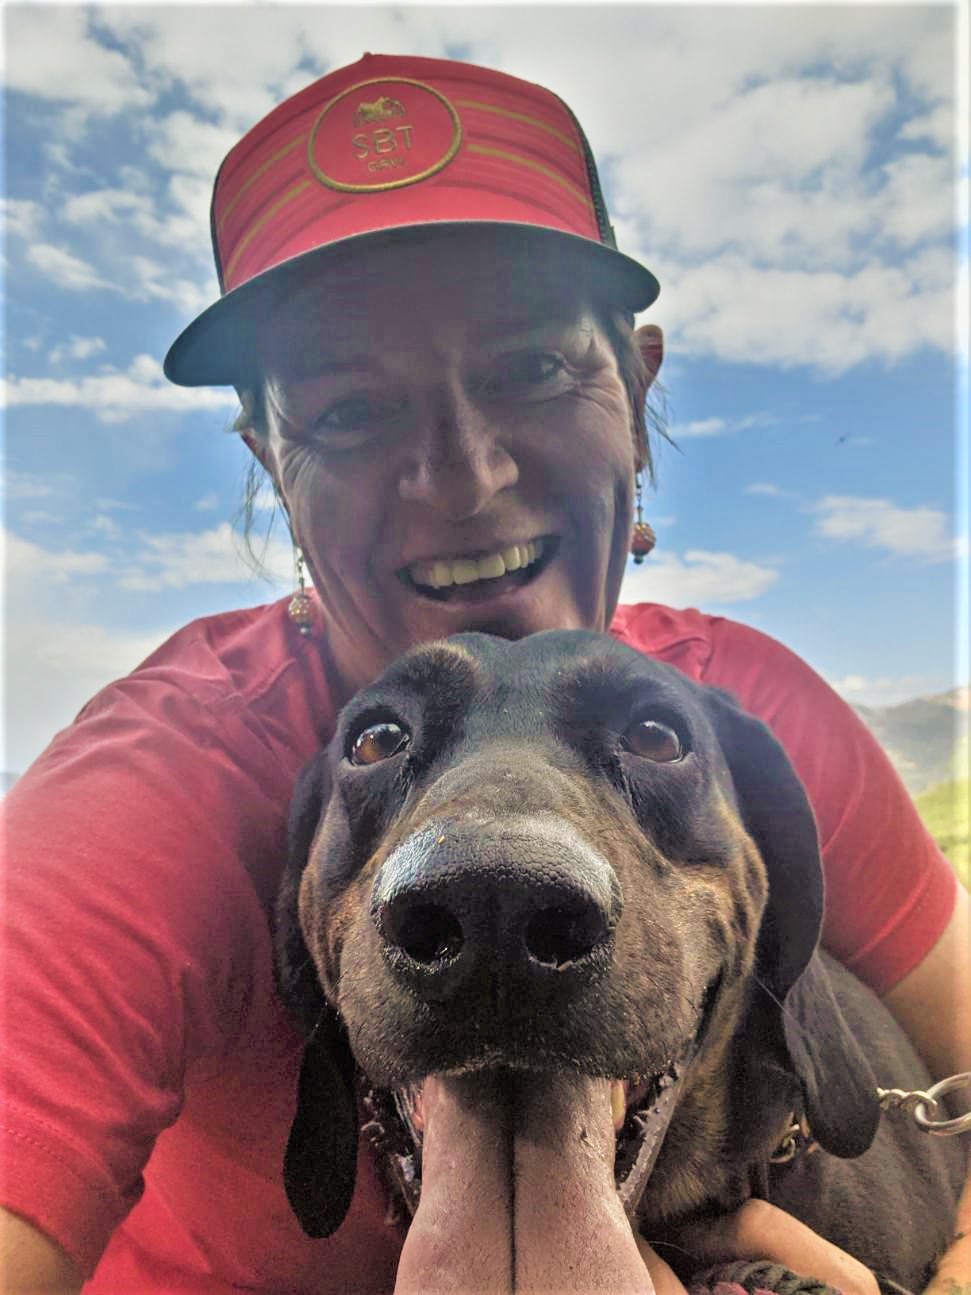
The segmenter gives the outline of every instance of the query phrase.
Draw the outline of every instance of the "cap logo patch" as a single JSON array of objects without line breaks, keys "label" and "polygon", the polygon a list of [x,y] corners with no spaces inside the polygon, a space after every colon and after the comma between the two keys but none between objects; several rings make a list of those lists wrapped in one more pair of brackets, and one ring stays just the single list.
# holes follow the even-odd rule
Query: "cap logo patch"
[{"label": "cap logo patch", "polygon": [[440,92],[419,81],[403,78],[382,78],[353,85],[330,101],[317,116],[307,142],[308,165],[318,181],[330,189],[351,193],[380,192],[419,182],[438,173],[455,157],[462,140],[462,124],[454,107]]}]

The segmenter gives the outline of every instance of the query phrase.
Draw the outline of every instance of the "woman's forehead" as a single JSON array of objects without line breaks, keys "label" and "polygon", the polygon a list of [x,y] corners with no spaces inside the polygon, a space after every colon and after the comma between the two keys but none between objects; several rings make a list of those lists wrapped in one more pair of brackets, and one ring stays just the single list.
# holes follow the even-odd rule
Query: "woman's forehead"
[{"label": "woman's forehead", "polygon": [[589,310],[590,296],[569,257],[538,255],[536,249],[477,233],[436,239],[434,235],[417,245],[397,246],[390,244],[351,253],[339,263],[314,268],[296,290],[275,302],[261,330],[260,352],[265,356],[284,356],[294,339],[320,337],[339,349],[368,350],[420,325],[447,324],[460,330],[466,342],[489,341],[492,335],[508,330],[526,330],[556,320],[574,320]]}]

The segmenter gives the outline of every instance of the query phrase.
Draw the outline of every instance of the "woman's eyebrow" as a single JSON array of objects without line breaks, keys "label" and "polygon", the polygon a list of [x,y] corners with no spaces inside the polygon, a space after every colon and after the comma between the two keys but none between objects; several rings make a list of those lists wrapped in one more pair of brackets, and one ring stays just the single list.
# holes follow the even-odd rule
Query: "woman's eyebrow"
[{"label": "woman's eyebrow", "polygon": [[332,354],[304,348],[300,364],[294,377],[300,380],[362,372],[374,367],[374,358],[366,353],[354,354],[344,357],[338,357]]},{"label": "woman's eyebrow", "polygon": [[475,343],[486,344],[498,341],[512,342],[531,339],[538,334],[582,327],[583,319],[553,306],[544,310],[538,309],[526,316],[520,314],[483,325],[473,325],[470,331],[470,340]]}]

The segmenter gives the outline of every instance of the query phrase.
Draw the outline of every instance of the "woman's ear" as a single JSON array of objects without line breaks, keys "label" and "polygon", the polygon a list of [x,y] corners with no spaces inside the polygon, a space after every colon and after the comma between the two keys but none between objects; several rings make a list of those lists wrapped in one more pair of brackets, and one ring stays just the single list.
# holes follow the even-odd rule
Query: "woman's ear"
[{"label": "woman's ear", "polygon": [[265,439],[258,434],[250,427],[246,429],[237,425],[237,429],[240,433],[241,437],[248,448],[264,469],[273,477],[273,471],[269,453],[269,448]]},{"label": "woman's ear", "polygon": [[644,395],[656,378],[663,359],[663,333],[657,325],[651,324],[645,324],[635,330],[635,338],[644,363],[647,375],[647,384]]}]

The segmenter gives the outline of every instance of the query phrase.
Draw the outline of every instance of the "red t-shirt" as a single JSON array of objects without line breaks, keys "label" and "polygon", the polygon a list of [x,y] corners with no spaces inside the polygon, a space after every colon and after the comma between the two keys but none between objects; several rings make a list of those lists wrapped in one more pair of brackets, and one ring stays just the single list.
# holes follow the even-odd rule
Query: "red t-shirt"
[{"label": "red t-shirt", "polygon": [[[7,796],[3,1009],[5,1018],[2,1202],[56,1240],[90,1278],[91,1292],[224,1293],[240,1288],[291,1295],[392,1290],[401,1237],[388,1223],[371,1153],[362,1147],[353,1209],[335,1237],[314,1242],[302,1236],[282,1188],[282,1156],[294,1107],[301,1042],[274,996],[268,914],[284,857],[287,802],[298,770],[329,735],[333,718],[319,645],[297,634],[281,604],[200,620],[183,629],[127,678],[102,691]],[[924,829],[887,759],[857,717],[806,665],[771,639],[724,619],[648,605],[619,610],[613,629],[619,637],[700,681],[727,688],[777,732],[806,785],[820,825],[827,879],[826,944],[881,992],[916,965],[939,937],[954,907],[954,874]]]}]

